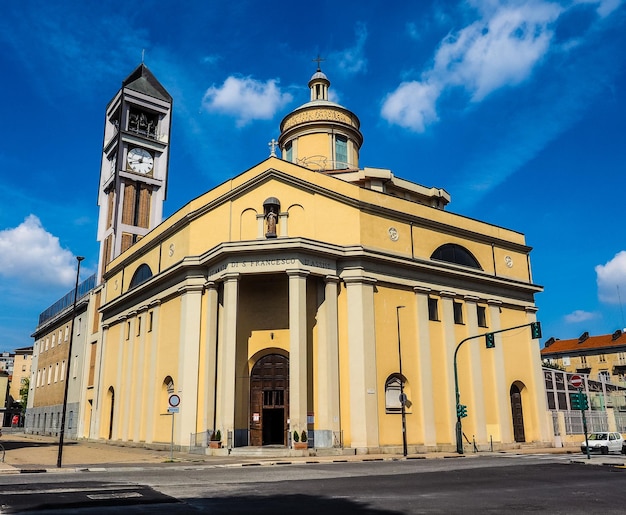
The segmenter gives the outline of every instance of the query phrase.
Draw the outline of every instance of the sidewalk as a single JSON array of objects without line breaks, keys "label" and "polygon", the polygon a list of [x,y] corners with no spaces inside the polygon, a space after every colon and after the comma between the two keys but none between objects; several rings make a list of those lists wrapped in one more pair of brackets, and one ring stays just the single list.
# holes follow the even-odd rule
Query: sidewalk
[{"label": "sidewalk", "polygon": [[[355,461],[386,461],[405,459],[402,455],[390,454],[375,454],[332,456],[283,457],[271,456],[210,456],[165,450],[158,450],[96,442],[66,440],[63,445],[62,468],[57,468],[58,449],[58,438],[20,433],[5,433],[0,442],[5,448],[4,463],[0,449],[0,474],[13,474],[22,473],[97,470],[103,470],[124,467],[137,467],[172,466],[176,464],[188,466],[243,466],[294,463],[325,463]],[[574,462],[587,462],[586,457],[574,448],[527,448],[506,451],[506,454],[571,454]],[[468,453],[461,456],[455,453],[438,452],[425,454],[409,455],[406,459],[423,459],[468,458],[503,453],[495,452]],[[602,456],[602,464],[624,465],[625,459],[621,456]]]}]

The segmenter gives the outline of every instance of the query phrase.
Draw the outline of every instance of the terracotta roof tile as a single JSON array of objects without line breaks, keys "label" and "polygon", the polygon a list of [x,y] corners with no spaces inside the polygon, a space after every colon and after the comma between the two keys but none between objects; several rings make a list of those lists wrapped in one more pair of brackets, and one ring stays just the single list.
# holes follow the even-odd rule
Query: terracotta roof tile
[{"label": "terracotta roof tile", "polygon": [[541,350],[541,355],[546,356],[554,354],[561,354],[574,352],[587,351],[590,353],[604,349],[615,352],[617,347],[626,347],[626,332],[621,332],[618,338],[613,339],[613,334],[609,334],[596,336],[590,336],[581,343],[579,338],[564,340],[557,340]]}]

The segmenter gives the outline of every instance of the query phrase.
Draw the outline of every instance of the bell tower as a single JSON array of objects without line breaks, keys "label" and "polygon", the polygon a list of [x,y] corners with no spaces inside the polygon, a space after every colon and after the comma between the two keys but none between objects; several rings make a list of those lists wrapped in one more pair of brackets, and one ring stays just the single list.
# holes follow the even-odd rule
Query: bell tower
[{"label": "bell tower", "polygon": [[108,264],[140,239],[162,221],[162,206],[166,198],[171,124],[172,97],[142,62],[122,83],[122,87],[107,106],[106,111],[98,201],[99,208],[98,237],[100,252],[98,278],[99,282]]}]

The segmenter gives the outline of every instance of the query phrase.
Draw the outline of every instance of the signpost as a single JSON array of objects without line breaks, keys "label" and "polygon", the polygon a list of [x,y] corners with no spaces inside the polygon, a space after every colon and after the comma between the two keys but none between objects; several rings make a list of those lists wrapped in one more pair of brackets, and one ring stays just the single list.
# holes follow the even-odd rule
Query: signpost
[{"label": "signpost", "polygon": [[169,405],[167,410],[170,415],[171,413],[172,419],[171,439],[170,454],[170,460],[173,461],[173,453],[174,431],[174,414],[179,412],[179,408],[181,400],[180,396],[176,394],[171,394],[168,399],[168,403]]},{"label": "signpost", "polygon": [[585,410],[588,409],[588,405],[587,396],[582,393],[583,379],[580,375],[571,375],[569,382],[570,385],[578,390],[577,393],[572,394],[570,398],[572,402],[572,408],[577,409],[581,411],[583,425],[583,429],[585,436],[585,440],[587,459],[590,459],[590,453],[588,441],[587,426],[586,421]]},{"label": "signpost", "polygon": [[570,379],[570,383],[573,387],[578,389],[582,387],[583,383],[583,378],[579,375],[572,375]]}]

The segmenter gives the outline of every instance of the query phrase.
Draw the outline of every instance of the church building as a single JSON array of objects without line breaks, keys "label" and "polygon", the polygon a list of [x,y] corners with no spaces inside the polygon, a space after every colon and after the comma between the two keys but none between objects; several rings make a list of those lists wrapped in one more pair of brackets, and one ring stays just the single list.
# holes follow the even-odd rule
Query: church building
[{"label": "church building", "polygon": [[534,295],[543,289],[532,281],[529,248],[523,234],[449,212],[450,195],[443,188],[422,186],[396,176],[390,169],[360,167],[359,155],[364,139],[357,114],[329,100],[330,81],[319,68],[309,81],[310,100],[285,116],[270,157],[189,202],[170,217],[161,221],[166,189],[172,98],[143,64],[127,80],[107,109],[100,184],[101,282],[95,294],[101,319],[86,355],[92,375],[82,408],[83,437],[141,444],[170,443],[186,448],[193,434],[219,431],[224,448],[273,445],[293,447],[304,439],[310,449],[343,448],[361,452],[397,451],[403,440],[403,417],[409,452],[454,448],[457,417],[454,365],[456,355],[460,401],[468,408],[462,431],[481,446],[553,441],[538,346],[528,328],[495,334],[495,346],[487,349],[484,338],[474,338],[454,352],[463,339],[536,321]]}]

